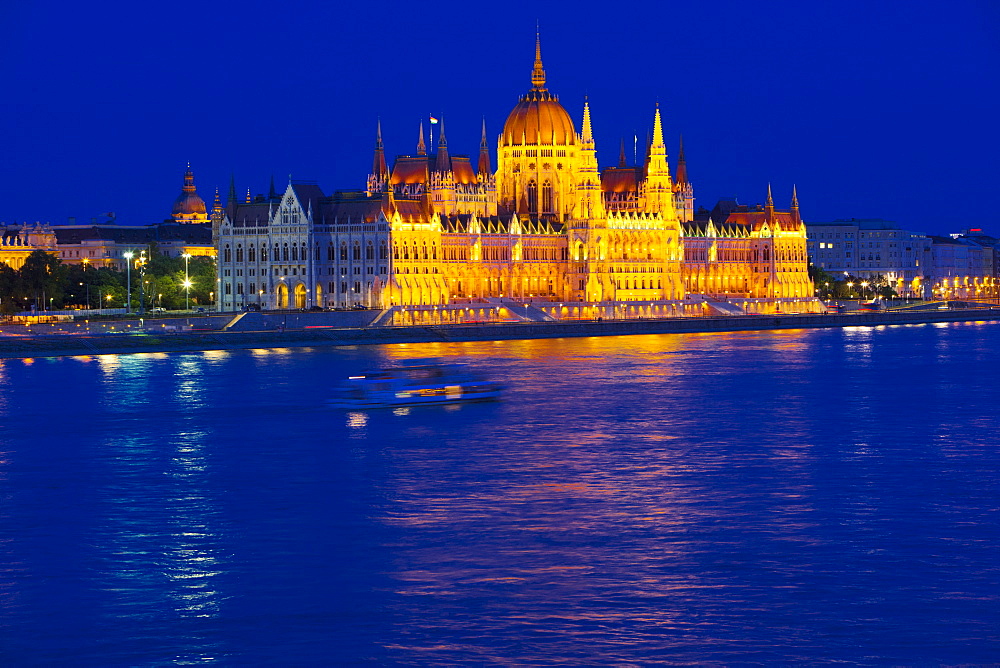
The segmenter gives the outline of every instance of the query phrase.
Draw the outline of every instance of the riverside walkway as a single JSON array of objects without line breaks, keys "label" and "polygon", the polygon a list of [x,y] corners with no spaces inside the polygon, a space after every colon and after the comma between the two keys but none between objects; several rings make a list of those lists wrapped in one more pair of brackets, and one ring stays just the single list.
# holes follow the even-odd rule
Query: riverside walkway
[{"label": "riverside walkway", "polygon": [[[802,314],[613,320],[565,320],[546,322],[490,322],[436,325],[396,326],[370,326],[377,319],[378,311],[347,313],[255,314],[267,328],[253,329],[252,318],[241,318],[244,328],[224,328],[234,320],[233,315],[110,321],[24,326],[0,325],[0,359],[135,353],[369,345],[393,343],[447,342],[736,331],[872,326],[971,321],[1000,322],[1000,307],[980,308],[876,311],[835,314]],[[273,325],[276,318],[281,318],[281,325]]]}]

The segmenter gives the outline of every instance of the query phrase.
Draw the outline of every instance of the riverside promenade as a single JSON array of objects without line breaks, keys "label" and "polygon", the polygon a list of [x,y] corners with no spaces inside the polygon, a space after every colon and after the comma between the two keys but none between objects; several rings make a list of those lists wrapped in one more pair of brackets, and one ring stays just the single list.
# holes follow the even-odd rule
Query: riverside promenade
[{"label": "riverside promenade", "polygon": [[281,315],[255,314],[261,320],[283,318],[278,328],[223,329],[228,316],[212,316],[196,318],[119,321],[117,329],[110,329],[108,323],[53,327],[34,326],[30,328],[0,327],[0,358],[26,358],[136,353],[372,345],[395,343],[446,342],[684,333],[696,333],[896,325],[949,322],[1000,322],[1000,307],[986,308],[882,311],[835,314],[806,314],[613,320],[572,320],[548,322],[491,322],[437,325],[397,326],[370,326],[373,316],[363,313],[342,314],[326,313]]}]

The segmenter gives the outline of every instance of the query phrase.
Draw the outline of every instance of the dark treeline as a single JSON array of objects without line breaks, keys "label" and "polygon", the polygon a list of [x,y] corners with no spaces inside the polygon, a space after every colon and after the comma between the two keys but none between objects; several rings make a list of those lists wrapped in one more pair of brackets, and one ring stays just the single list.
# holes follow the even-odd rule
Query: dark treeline
[{"label": "dark treeline", "polygon": [[[75,308],[124,308],[128,298],[128,277],[131,281],[131,305],[133,310],[141,309],[140,298],[144,299],[144,308],[162,307],[170,310],[186,308],[185,260],[158,254],[154,247],[145,261],[133,257],[133,269],[129,272],[104,267],[100,268],[88,264],[64,265],[60,259],[40,250],[32,252],[18,271],[0,262],[0,312],[9,314],[34,309],[39,311]],[[216,281],[215,261],[211,258],[196,256],[189,259],[188,273],[190,284],[190,307],[210,304],[214,296]]]}]

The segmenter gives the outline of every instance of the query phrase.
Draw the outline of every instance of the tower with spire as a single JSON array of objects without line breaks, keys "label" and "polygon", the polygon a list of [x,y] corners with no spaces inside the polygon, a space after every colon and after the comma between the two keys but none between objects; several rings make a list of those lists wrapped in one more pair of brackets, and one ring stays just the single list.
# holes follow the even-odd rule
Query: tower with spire
[{"label": "tower with spire", "polygon": [[679,137],[677,164],[673,186],[674,190],[674,207],[680,222],[691,222],[694,218],[694,202],[693,187],[688,179],[685,154],[684,149],[683,136]]}]

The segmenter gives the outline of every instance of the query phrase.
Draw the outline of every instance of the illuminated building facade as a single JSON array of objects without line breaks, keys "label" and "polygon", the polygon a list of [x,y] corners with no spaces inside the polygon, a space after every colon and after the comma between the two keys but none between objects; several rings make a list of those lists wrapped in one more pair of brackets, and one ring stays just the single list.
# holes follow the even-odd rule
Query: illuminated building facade
[{"label": "illuminated building facade", "polygon": [[0,222],[0,262],[7,265],[16,270],[20,268],[31,253],[37,250],[42,250],[54,255],[56,254],[56,237],[49,225],[40,223],[19,225],[7,225]]},{"label": "illuminated building facade", "polygon": [[494,171],[484,125],[477,161],[451,154],[443,122],[436,146],[428,148],[421,126],[414,155],[397,156],[390,169],[378,127],[372,168],[365,191],[327,196],[313,183],[293,182],[282,192],[237,201],[233,185],[225,208],[217,204],[212,215],[219,261],[219,309],[236,310],[253,303],[267,308],[352,307],[443,307],[459,303],[498,302],[600,304],[657,304],[650,314],[688,312],[692,295],[736,299],[739,306],[754,311],[774,310],[777,300],[795,300],[798,311],[815,308],[807,270],[805,233],[794,194],[790,212],[776,212],[770,194],[764,208],[727,211],[724,218],[699,220],[694,211],[694,197],[681,150],[675,177],[671,177],[659,107],[653,113],[653,130],[642,167],[598,168],[589,103],[583,103],[581,130],[548,87],[537,40],[530,87],[508,116],[497,142],[497,167]]}]

